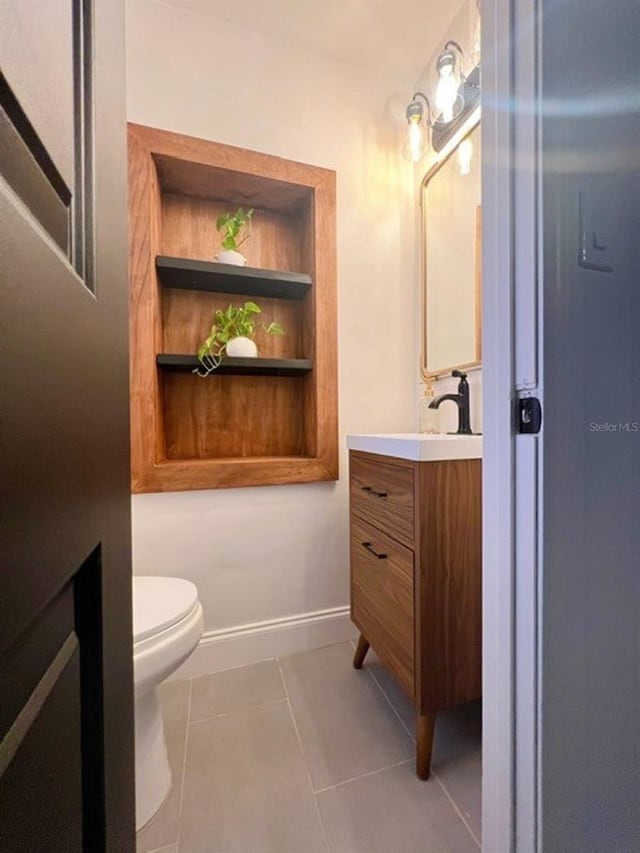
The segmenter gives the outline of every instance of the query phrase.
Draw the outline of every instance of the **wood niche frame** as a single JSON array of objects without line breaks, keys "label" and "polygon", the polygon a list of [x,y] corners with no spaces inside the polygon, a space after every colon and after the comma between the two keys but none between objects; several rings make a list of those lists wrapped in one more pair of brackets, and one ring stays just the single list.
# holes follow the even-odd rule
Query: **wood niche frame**
[{"label": "wood niche frame", "polygon": [[[336,179],[333,171],[227,145],[135,124],[128,124],[129,183],[129,239],[132,492],[139,493],[330,481],[338,479],[336,235]],[[177,457],[168,452],[167,423],[181,417],[181,407],[167,417],[164,396],[167,375],[155,360],[166,348],[166,342],[183,334],[177,324],[171,331],[166,328],[168,312],[163,301],[166,293],[156,271],[156,258],[167,253],[163,202],[168,195],[186,205],[217,204],[251,206],[265,211],[265,220],[280,216],[288,231],[300,219],[297,254],[313,283],[300,305],[295,333],[299,354],[312,361],[312,369],[304,376],[293,378],[270,377],[264,381],[297,383],[290,402],[285,389],[277,400],[284,400],[282,421],[296,431],[297,453],[284,455],[194,456]],[[272,267],[271,230],[263,242],[267,260],[255,266]],[[207,429],[206,412],[183,414]],[[239,377],[215,376],[198,382],[237,382]],[[215,225],[211,226],[211,255],[215,249]]]}]

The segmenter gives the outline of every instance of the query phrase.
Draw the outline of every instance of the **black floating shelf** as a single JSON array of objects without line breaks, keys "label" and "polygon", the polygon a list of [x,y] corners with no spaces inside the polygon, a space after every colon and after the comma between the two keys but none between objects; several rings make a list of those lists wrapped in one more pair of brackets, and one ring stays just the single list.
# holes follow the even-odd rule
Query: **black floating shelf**
[{"label": "black floating shelf", "polygon": [[296,300],[302,300],[311,286],[311,276],[305,273],[277,271],[251,267],[165,256],[156,256],[156,267],[161,284],[166,287],[174,288]]},{"label": "black floating shelf", "polygon": [[[236,358],[224,357],[220,366],[210,375],[260,375],[283,376],[300,376],[309,372],[312,368],[312,361],[308,359]],[[195,369],[202,366],[197,356],[176,354],[158,354],[156,358],[157,365],[164,370],[183,372],[191,372]]]}]

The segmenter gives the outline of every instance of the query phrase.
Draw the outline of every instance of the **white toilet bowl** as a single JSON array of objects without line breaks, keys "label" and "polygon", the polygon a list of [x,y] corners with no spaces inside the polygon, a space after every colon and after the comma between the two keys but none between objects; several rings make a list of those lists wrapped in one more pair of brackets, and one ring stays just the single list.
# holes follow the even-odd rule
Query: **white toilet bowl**
[{"label": "white toilet bowl", "polygon": [[157,687],[183,663],[195,648],[203,632],[203,613],[195,584],[182,579],[158,577],[133,577],[133,590],[135,721],[136,803],[136,830],[140,829],[152,818],[169,792],[171,781],[162,719],[157,694]]}]

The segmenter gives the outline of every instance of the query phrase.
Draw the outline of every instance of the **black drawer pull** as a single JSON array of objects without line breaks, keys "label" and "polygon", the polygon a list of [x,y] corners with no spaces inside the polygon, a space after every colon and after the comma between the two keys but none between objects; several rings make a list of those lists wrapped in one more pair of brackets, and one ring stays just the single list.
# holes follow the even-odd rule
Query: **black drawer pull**
[{"label": "black drawer pull", "polygon": [[389,494],[386,492],[380,492],[375,490],[370,486],[361,486],[362,490],[370,493],[380,498],[386,498]]},{"label": "black drawer pull", "polygon": [[376,551],[372,546],[371,542],[362,542],[362,546],[378,559],[387,559],[387,554],[381,553]]}]

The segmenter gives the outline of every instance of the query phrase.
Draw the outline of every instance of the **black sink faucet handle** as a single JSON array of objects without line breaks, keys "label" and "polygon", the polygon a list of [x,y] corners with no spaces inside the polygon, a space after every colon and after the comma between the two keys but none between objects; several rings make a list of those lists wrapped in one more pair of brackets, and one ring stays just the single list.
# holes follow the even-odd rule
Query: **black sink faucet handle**
[{"label": "black sink faucet handle", "polygon": [[452,371],[452,377],[460,379],[456,394],[450,393],[441,395],[433,399],[429,404],[429,408],[437,409],[445,401],[452,401],[457,405],[459,417],[457,434],[472,434],[470,422],[470,391],[466,372],[457,369]]}]

